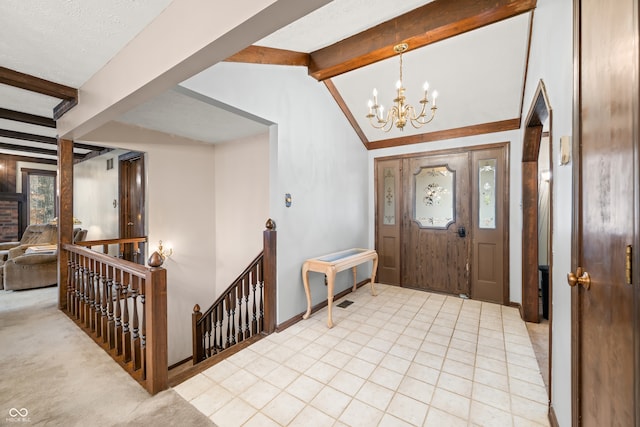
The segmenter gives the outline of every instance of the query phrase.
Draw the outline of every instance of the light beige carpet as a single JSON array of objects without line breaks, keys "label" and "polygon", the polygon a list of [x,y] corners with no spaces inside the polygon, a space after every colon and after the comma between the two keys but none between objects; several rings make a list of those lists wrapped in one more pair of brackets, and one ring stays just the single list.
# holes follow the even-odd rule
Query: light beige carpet
[{"label": "light beige carpet", "polygon": [[209,426],[213,423],[171,389],[152,397],[65,315],[57,309],[57,287],[23,291],[0,291],[0,425],[28,425],[71,426]]}]

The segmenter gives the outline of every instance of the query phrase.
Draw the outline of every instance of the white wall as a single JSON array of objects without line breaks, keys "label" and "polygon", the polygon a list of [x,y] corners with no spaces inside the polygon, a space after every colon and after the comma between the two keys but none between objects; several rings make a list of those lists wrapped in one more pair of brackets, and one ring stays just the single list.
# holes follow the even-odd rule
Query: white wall
[{"label": "white wall", "polygon": [[552,110],[551,143],[553,169],[552,183],[553,187],[553,207],[552,254],[553,262],[552,329],[552,403],[560,426],[571,426],[571,307],[570,288],[566,284],[566,274],[571,268],[572,187],[572,162],[564,166],[559,166],[560,137],[572,135],[573,65],[573,46],[572,42],[573,22],[573,2],[569,0],[538,0],[535,12],[529,63],[524,101],[526,114],[540,79],[544,81]]},{"label": "white wall", "polygon": [[[308,258],[352,247],[368,246],[368,182],[366,150],[360,141],[324,85],[307,76],[307,68],[234,63],[221,63],[184,82],[183,86],[275,123],[270,132],[270,194],[269,211],[277,226],[278,273],[278,323],[285,321],[306,310],[306,302],[301,276],[301,264]],[[312,273],[311,282],[313,305],[327,298],[320,274]],[[336,293],[351,286],[350,272],[342,272],[336,278]],[[292,206],[288,209],[284,205],[284,193],[292,193]],[[359,281],[368,276],[364,268],[359,268]]]},{"label": "white wall", "polygon": [[[125,150],[114,150],[110,152],[76,164],[74,165],[73,180],[74,198],[73,215],[83,223],[78,226],[88,230],[86,240],[114,239],[119,237],[119,167],[118,156],[126,152]],[[107,170],[106,165],[107,159],[113,159],[113,169]],[[113,244],[109,249],[111,255],[117,255],[117,247]],[[115,207],[113,203],[115,199],[118,203]]]},{"label": "white wall", "polygon": [[269,133],[217,145],[215,146],[214,173],[216,255],[216,296],[225,290],[263,248],[263,231],[269,215],[268,201],[269,197]]}]

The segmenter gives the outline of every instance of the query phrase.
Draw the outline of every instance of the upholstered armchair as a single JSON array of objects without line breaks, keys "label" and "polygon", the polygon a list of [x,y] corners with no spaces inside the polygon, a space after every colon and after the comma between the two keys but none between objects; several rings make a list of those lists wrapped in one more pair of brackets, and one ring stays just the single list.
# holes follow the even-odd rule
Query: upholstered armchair
[{"label": "upholstered armchair", "polygon": [[8,242],[0,243],[0,261],[7,261],[9,250],[18,247],[24,247],[25,250],[28,246],[39,245],[52,244],[57,242],[57,226],[46,224],[40,225],[28,225],[20,241]]},{"label": "upholstered armchair", "polygon": [[4,251],[0,256],[6,257],[6,261],[0,260],[0,276],[4,289],[9,290],[29,289],[52,285],[57,283],[57,253],[27,253],[30,246],[52,245],[57,243],[57,227],[52,225],[29,225],[25,231],[21,240],[17,242],[0,243],[0,250]]}]

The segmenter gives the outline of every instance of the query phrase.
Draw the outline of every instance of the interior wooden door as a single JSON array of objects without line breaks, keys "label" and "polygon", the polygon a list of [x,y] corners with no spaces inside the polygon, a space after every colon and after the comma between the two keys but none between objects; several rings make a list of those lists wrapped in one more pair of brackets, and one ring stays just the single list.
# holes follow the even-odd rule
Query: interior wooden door
[{"label": "interior wooden door", "polygon": [[379,282],[387,284],[400,285],[401,269],[400,249],[401,211],[401,160],[397,159],[376,161],[376,247],[379,257],[378,272],[377,276]]},{"label": "interior wooden door", "polygon": [[503,304],[508,303],[508,291],[505,265],[508,265],[507,236],[507,212],[505,200],[508,187],[504,145],[503,147],[481,150],[472,152],[472,218],[473,234],[472,238],[471,297],[475,299]]},{"label": "interior wooden door", "polygon": [[470,295],[469,274],[470,238],[471,228],[469,220],[470,206],[468,153],[452,153],[452,154],[410,158],[403,160],[403,181],[404,207],[402,241],[403,276],[401,281],[404,286],[449,293]]},{"label": "interior wooden door", "polygon": [[627,256],[627,248],[637,251],[638,235],[638,149],[638,29],[637,2],[630,0],[582,0],[577,3],[576,16],[580,31],[579,55],[579,85],[576,127],[579,131],[578,152],[574,158],[577,184],[574,188],[575,223],[573,233],[574,243],[572,272],[568,278],[572,288],[573,417],[574,425],[593,426],[631,426],[640,424],[638,417],[638,337],[637,332],[638,312],[633,303],[638,299],[638,268],[637,255]]},{"label": "interior wooden door", "polygon": [[[141,237],[145,236],[145,190],[144,155],[141,153],[130,153],[120,157],[119,161],[120,165],[119,173],[120,177],[120,237],[124,238]],[[145,263],[145,250],[144,243],[140,243],[139,250],[135,252],[133,244],[125,244],[122,255],[123,259],[143,264]]]}]

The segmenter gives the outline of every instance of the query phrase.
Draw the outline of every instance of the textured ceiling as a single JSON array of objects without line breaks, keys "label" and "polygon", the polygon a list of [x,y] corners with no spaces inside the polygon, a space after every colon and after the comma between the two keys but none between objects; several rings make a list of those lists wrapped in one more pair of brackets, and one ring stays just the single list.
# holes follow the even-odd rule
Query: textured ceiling
[{"label": "textured ceiling", "polygon": [[332,2],[324,6],[255,43],[256,45],[309,53],[337,42],[407,12],[429,3],[434,0],[409,0],[397,1],[392,3],[387,0],[333,0]]},{"label": "textured ceiling", "polygon": [[122,116],[118,121],[170,134],[179,135],[184,137],[209,143],[218,143],[247,137],[266,132],[270,123],[248,115],[231,107],[181,87],[177,87],[135,108]]},{"label": "textured ceiling", "polygon": [[[393,86],[398,77],[398,59],[394,57],[331,79],[369,141],[516,118],[520,116],[529,30],[530,13],[507,20],[406,53],[404,71],[408,102],[417,104],[423,81],[427,80],[440,94],[436,120],[418,131],[407,126],[402,133],[395,129],[388,133],[372,130],[364,117],[367,112],[366,104],[374,87],[380,92],[379,100],[388,107],[393,95]],[[124,46],[170,4],[171,0],[3,0],[0,4],[0,66],[12,69],[73,87],[79,87],[101,68]],[[119,121],[211,143],[233,140],[265,131],[265,123],[217,102],[184,92],[179,87],[127,112]],[[386,0],[334,0],[325,6],[257,42],[258,45],[304,52],[312,52],[430,2],[423,0],[408,0],[391,4]],[[0,107],[50,117],[59,100],[0,84]],[[28,132],[25,128],[12,127],[0,121],[0,128]],[[40,128],[39,134],[50,136],[51,130]]]}]

